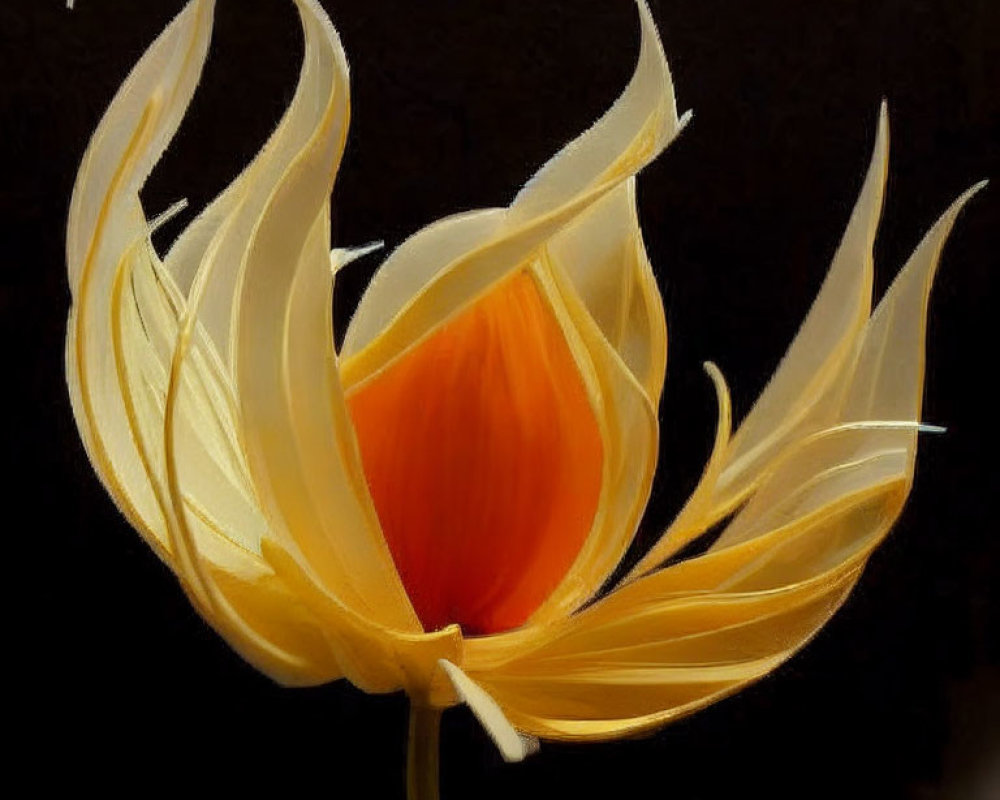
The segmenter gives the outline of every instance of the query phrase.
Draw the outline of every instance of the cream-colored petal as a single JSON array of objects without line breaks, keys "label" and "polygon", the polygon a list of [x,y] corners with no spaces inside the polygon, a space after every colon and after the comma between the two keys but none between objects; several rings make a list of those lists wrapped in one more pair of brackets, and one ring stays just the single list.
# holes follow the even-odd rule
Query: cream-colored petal
[{"label": "cream-colored petal", "polygon": [[[268,535],[285,544],[322,586],[375,620],[405,630],[419,630],[378,529],[365,487],[339,387],[333,350],[330,304],[332,293],[328,221],[329,193],[346,134],[348,108],[346,63],[335,32],[316,2],[298,3],[306,40],[305,58],[299,87],[283,127],[270,144],[270,154],[251,169],[242,201],[235,203],[207,246],[191,286],[183,337],[188,341],[202,325],[214,342],[231,329],[223,350],[232,359],[241,433],[254,490],[269,523]],[[183,411],[188,402],[178,390],[189,371],[188,346],[180,344],[172,362],[173,406]],[[179,462],[174,466],[175,500],[179,524],[187,512],[176,495],[184,495],[185,470]],[[168,444],[183,440],[168,414]],[[192,570],[199,571],[196,551],[186,546]],[[234,284],[238,291],[236,312],[231,292]],[[239,264],[235,279],[230,266]]]},{"label": "cream-colored petal", "polygon": [[192,2],[150,48],[117,95],[94,136],[80,171],[71,208],[67,251],[74,301],[67,340],[68,379],[80,429],[96,469],[127,516],[175,571],[201,613],[251,662],[283,683],[322,683],[339,675],[315,621],[298,604],[287,602],[288,593],[254,550],[266,524],[255,505],[236,435],[231,389],[210,347],[192,347],[191,370],[178,388],[192,413],[178,414],[178,460],[190,480],[181,502],[192,509],[198,550],[234,612],[232,618],[215,616],[196,577],[178,556],[163,434],[171,359],[185,300],[154,253],[148,234],[160,222],[147,223],[138,198],[139,189],[175,129],[195,87],[207,47],[212,17],[212,2]]},{"label": "cream-colored petal", "polygon": [[120,89],[88,146],[74,189],[67,229],[67,264],[73,301],[67,333],[67,379],[77,424],[95,470],[123,513],[162,557],[168,558],[166,522],[149,475],[149,466],[137,444],[122,389],[113,346],[114,314],[112,299],[121,261],[136,242],[147,236],[147,224],[137,192],[176,129],[198,81],[210,37],[213,3],[204,0],[190,3],[153,44]]},{"label": "cream-colored petal", "polygon": [[958,198],[929,231],[866,324],[847,367],[844,386],[831,388],[832,399],[824,403],[834,413],[827,430],[806,436],[771,466],[758,492],[712,547],[719,550],[780,522],[787,515],[876,481],[880,475],[894,473],[908,482],[912,479],[923,387],[924,340],[930,288],[944,242],[964,204],[985,184],[979,184]]},{"label": "cream-colored petal", "polygon": [[341,358],[349,359],[362,349],[384,329],[409,300],[445,266],[494,237],[502,224],[505,216],[505,209],[484,209],[458,214],[439,220],[415,233],[392,252],[379,268],[364,293],[346,331],[341,352]]},{"label": "cream-colored petal", "polygon": [[506,762],[519,762],[539,749],[538,738],[519,733],[510,723],[494,700],[459,668],[445,659],[441,659],[439,663],[448,676],[461,700],[468,705],[499,749]]},{"label": "cream-colored petal", "polygon": [[[721,418],[715,444],[703,476],[682,512],[627,577],[629,581],[658,565],[736,507],[754,491],[781,450],[810,433],[827,427],[835,420],[839,393],[847,383],[858,341],[870,311],[873,274],[872,250],[883,200],[887,170],[888,128],[887,110],[884,102],[880,110],[877,136],[867,175],[833,263],[809,314],[774,375],[733,437],[729,437],[729,421]],[[724,421],[726,438],[720,441]]]},{"label": "cream-colored petal", "polygon": [[586,739],[630,734],[659,725],[715,701],[767,673],[815,635],[845,599],[869,555],[887,533],[902,508],[912,480],[923,373],[923,343],[929,290],[940,251],[959,210],[979,186],[957,200],[926,236],[868,322],[848,358],[846,385],[835,392],[835,425],[795,441],[771,463],[749,503],[708,553],[634,580],[573,617],[538,632],[527,630],[514,637],[468,642],[464,669],[491,695],[518,729],[551,738]]},{"label": "cream-colored petal", "polygon": [[641,30],[640,51],[636,68],[628,86],[603,117],[545,164],[519,193],[511,205],[510,216],[512,223],[522,223],[541,215],[598,185],[617,178],[622,179],[635,172],[634,161],[638,153],[647,152],[659,155],[676,135],[682,123],[678,120],[672,80],[656,26],[645,0],[636,0]]},{"label": "cream-colored petal", "polygon": [[816,419],[817,401],[830,387],[843,381],[850,358],[870,312],[873,274],[872,250],[882,206],[887,173],[888,129],[887,109],[883,102],[879,117],[878,131],[870,166],[852,215],[826,278],[810,311],[776,371],[734,436],[714,493],[714,503],[720,515],[732,510],[755,486],[770,459],[806,428],[825,425],[828,420]]},{"label": "cream-colored petal", "polygon": [[656,464],[658,429],[656,409],[641,385],[610,344],[581,301],[564,270],[544,256],[535,263],[535,275],[563,329],[572,350],[579,353],[577,360],[591,396],[603,441],[603,473],[601,494],[592,528],[573,564],[545,602],[532,614],[528,625],[543,625],[567,616],[596,593],[621,559],[632,538],[648,499]]},{"label": "cream-colored petal", "polygon": [[[344,342],[343,381],[348,388],[370,377],[526,262],[556,234],[625,183],[663,150],[679,129],[670,77],[653,21],[643,1],[638,3],[643,39],[637,69],[625,92],[600,121],[556,156],[530,180],[509,208],[472,212],[443,220],[415,235],[383,264],[358,308]],[[629,229],[617,236],[632,243],[631,249],[622,249],[628,260],[614,266],[631,277],[638,290],[633,309],[637,319],[617,338],[643,382],[653,386],[659,379],[662,341],[646,342],[641,315],[649,316],[645,325],[659,331],[658,305],[648,302],[652,276],[644,273],[645,260],[633,231]],[[602,228],[629,219],[629,215],[601,213],[590,218]],[[631,338],[638,330],[639,342]]]},{"label": "cream-colored petal", "polygon": [[636,209],[634,176],[610,193],[555,236],[547,247],[548,256],[565,271],[580,298],[606,338],[645,390],[655,408],[658,404],[663,384],[667,353],[666,321],[661,296],[644,247]]}]

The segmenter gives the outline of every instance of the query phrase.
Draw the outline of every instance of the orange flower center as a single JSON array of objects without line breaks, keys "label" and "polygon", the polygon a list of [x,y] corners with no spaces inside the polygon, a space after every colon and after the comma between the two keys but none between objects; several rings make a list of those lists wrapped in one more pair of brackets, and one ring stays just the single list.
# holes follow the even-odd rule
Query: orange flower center
[{"label": "orange flower center", "polygon": [[457,622],[468,635],[493,633],[521,626],[549,595],[572,564],[592,526],[601,488],[603,451],[598,424],[578,368],[559,326],[530,273],[523,271],[506,280],[347,396],[370,490],[388,546],[417,615],[428,632]]}]

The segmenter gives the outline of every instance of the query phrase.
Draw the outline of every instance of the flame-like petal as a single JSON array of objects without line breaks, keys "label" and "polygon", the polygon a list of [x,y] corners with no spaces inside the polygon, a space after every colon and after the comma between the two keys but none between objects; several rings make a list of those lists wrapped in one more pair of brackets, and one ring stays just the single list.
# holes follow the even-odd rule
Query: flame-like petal
[{"label": "flame-like petal", "polygon": [[701,708],[759,678],[790,656],[821,628],[848,595],[868,557],[898,517],[912,482],[923,382],[923,348],[929,292],[942,246],[959,212],[982,183],[962,195],[933,226],[858,335],[845,359],[844,381],[812,401],[832,413],[832,424],[794,439],[752,483],[757,487],[750,501],[706,554],[636,579],[585,610],[535,637],[528,631],[468,644],[465,670],[495,698],[518,729],[543,737],[570,739],[606,738],[645,730]]}]

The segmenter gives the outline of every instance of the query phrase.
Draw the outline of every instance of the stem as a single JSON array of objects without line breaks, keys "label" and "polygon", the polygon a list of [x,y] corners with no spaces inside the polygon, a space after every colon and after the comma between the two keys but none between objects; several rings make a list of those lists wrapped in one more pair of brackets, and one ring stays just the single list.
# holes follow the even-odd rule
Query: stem
[{"label": "stem", "polygon": [[441,710],[411,702],[409,722],[409,733],[407,767],[407,800],[439,800],[439,741]]}]

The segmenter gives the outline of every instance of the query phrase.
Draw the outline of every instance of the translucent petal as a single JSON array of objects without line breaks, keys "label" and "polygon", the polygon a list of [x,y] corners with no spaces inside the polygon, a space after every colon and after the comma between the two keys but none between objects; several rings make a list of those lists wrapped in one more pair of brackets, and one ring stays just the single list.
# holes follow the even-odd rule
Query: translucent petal
[{"label": "translucent petal", "polygon": [[[270,524],[269,535],[296,555],[320,584],[373,619],[405,629],[419,629],[382,540],[367,495],[337,378],[332,339],[328,204],[330,186],[343,145],[348,113],[346,64],[335,33],[316,3],[299,3],[306,40],[305,58],[300,84],[282,129],[271,142],[272,151],[288,157],[261,161],[250,185],[252,197],[237,205],[208,245],[192,285],[185,337],[204,320],[208,330],[214,313],[232,300],[213,306],[204,301],[230,292],[232,275],[215,267],[237,262],[238,314],[231,346],[242,436],[255,492]],[[182,345],[174,355],[172,385],[177,386],[190,367]],[[183,493],[184,469],[180,462],[174,465],[175,494]],[[249,219],[258,197],[266,198],[256,218]],[[233,229],[251,232],[241,243],[232,238]],[[197,553],[190,552],[191,568],[197,569]],[[174,405],[182,410],[185,398],[178,396]],[[174,497],[180,518],[187,513]],[[178,440],[176,425],[167,432]]]},{"label": "translucent petal", "polygon": [[191,368],[177,389],[187,408],[175,418],[180,433],[175,461],[185,465],[190,482],[177,500],[191,510],[198,549],[222,596],[228,599],[231,616],[214,615],[203,586],[176,549],[177,521],[171,500],[163,429],[168,397],[168,374],[185,300],[159,262],[148,239],[150,231],[139,202],[138,191],[176,127],[194,89],[209,40],[212,3],[198,1],[189,5],[151,47],[110,106],[89,147],[75,189],[69,222],[68,261],[74,300],[67,341],[67,372],[77,420],[94,466],[127,516],[174,569],[198,610],[250,661],[281,682],[301,684],[328,681],[339,675],[314,618],[288,600],[288,593],[255,551],[266,524],[255,503],[238,441],[231,388],[211,348],[202,341],[192,349]]},{"label": "translucent petal", "polygon": [[[597,124],[558,154],[530,180],[508,209],[493,209],[460,215],[439,222],[412,237],[383,264],[357,310],[344,341],[343,380],[348,387],[370,376],[512,271],[524,264],[562,229],[624,183],[660,153],[679,130],[670,76],[655,27],[644,3],[639,3],[642,43],[637,70],[625,92]],[[639,344],[617,337],[632,350],[650,349],[651,355],[634,354],[638,369],[654,375],[659,369],[659,343]],[[639,298],[650,283],[637,266],[644,262],[631,250],[623,263],[612,263],[607,268],[638,276]],[[604,230],[629,219],[628,214],[592,215],[591,220]],[[657,330],[656,309],[642,300],[637,311],[650,315]],[[624,242],[635,239],[633,230],[611,234]]]},{"label": "translucent petal", "polygon": [[147,224],[137,192],[173,134],[195,88],[207,50],[212,20],[212,2],[191,2],[159,37],[120,89],[89,145],[78,175],[70,208],[67,236],[67,264],[73,301],[67,333],[67,379],[76,420],[92,464],[119,508],[161,556],[167,557],[167,532],[163,513],[148,474],[148,467],[136,443],[122,393],[113,347],[113,289],[124,255],[147,234]]},{"label": "translucent petal", "polygon": [[491,695],[518,729],[543,737],[581,739],[625,735],[656,726],[715,701],[767,673],[811,638],[844,601],[872,549],[882,540],[899,514],[911,483],[922,386],[924,333],[929,290],[941,247],[961,207],[978,187],[973,188],[954,203],[927,235],[861,332],[848,359],[845,383],[820,401],[835,410],[835,425],[792,442],[760,478],[755,495],[708,553],[636,579],[574,616],[537,632],[529,630],[467,643],[465,671]]},{"label": "translucent petal", "polygon": [[[887,108],[883,102],[879,117],[878,132],[870,166],[854,210],[827,276],[811,309],[778,368],[733,438],[715,492],[715,505],[730,511],[752,488],[769,459],[799,432],[817,400],[830,386],[842,381],[857,340],[870,313],[873,275],[872,250],[882,206],[887,172],[888,128]],[[815,425],[823,421],[809,420]]]},{"label": "translucent petal", "polygon": [[577,293],[609,343],[645,390],[654,407],[658,405],[663,384],[667,353],[667,334],[662,299],[643,244],[636,207],[634,178],[630,178],[554,237],[547,247],[548,255],[567,275]]},{"label": "translucent petal", "polygon": [[529,620],[533,625],[544,625],[569,614],[595,594],[621,559],[633,536],[648,498],[656,465],[658,426],[656,410],[649,397],[590,316],[565,273],[548,257],[539,260],[536,269],[540,284],[545,287],[554,311],[561,320],[569,341],[584,354],[578,361],[587,364],[591,385],[595,387],[594,403],[602,419],[604,478],[597,513],[592,528],[574,562],[558,586]]}]

